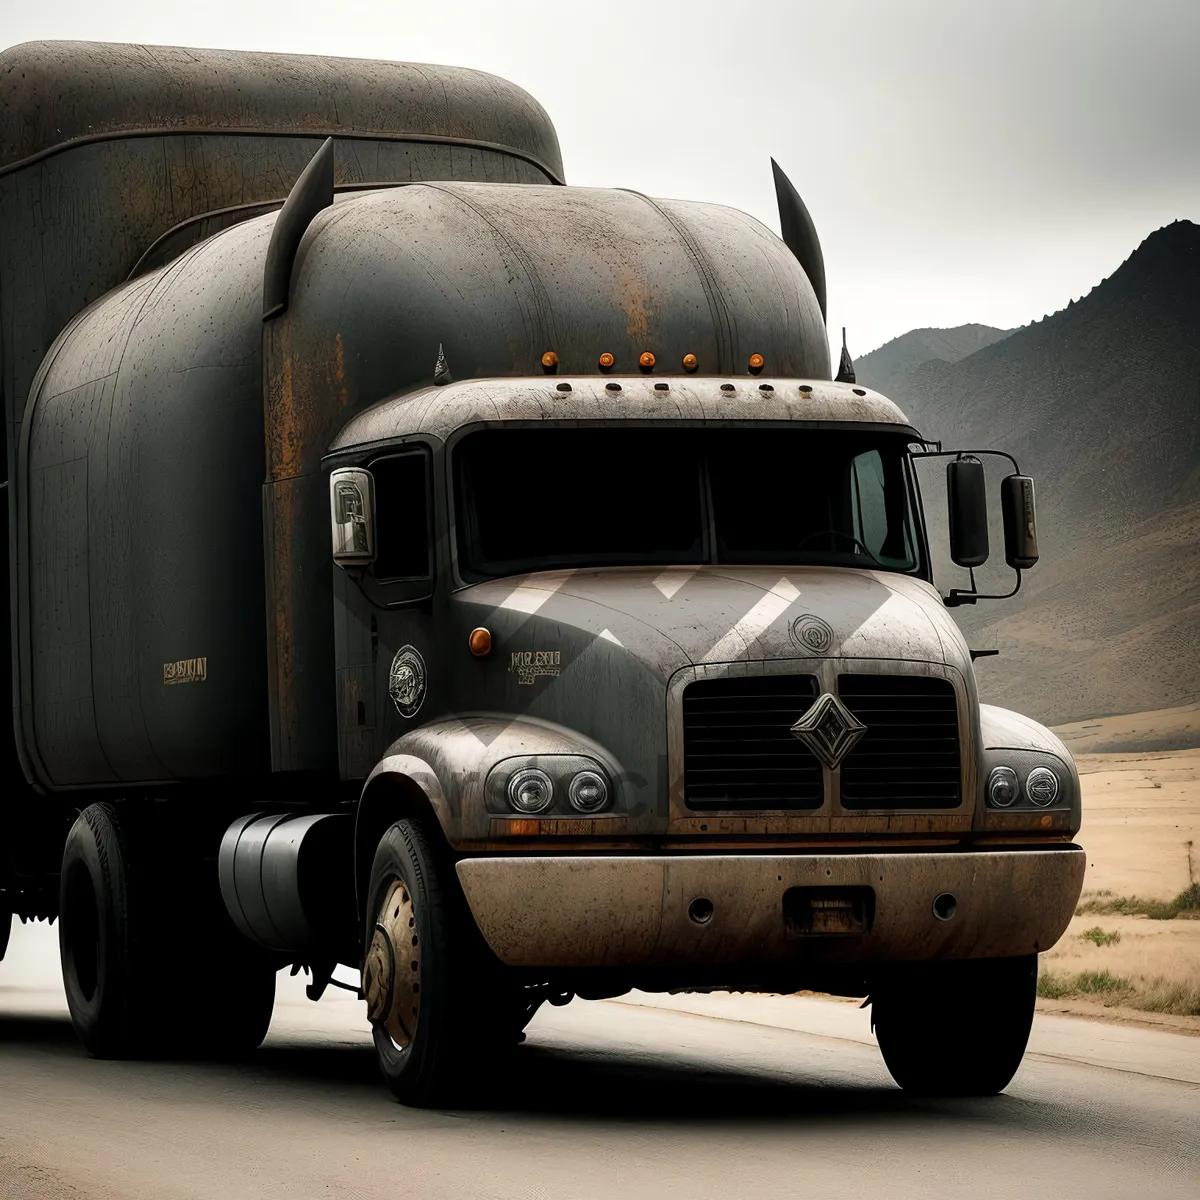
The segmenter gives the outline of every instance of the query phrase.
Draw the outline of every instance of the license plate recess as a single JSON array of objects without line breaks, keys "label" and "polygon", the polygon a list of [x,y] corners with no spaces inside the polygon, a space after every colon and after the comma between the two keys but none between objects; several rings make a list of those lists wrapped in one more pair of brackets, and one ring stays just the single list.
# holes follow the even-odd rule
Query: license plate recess
[{"label": "license plate recess", "polygon": [[872,887],[793,887],[784,892],[782,904],[786,935],[791,937],[863,935],[870,932],[874,919],[875,896]]}]

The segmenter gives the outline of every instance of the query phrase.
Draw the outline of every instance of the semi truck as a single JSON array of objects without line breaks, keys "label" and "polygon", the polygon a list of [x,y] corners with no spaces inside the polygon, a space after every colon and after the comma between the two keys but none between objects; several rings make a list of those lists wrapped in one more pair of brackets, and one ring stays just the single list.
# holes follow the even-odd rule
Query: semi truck
[{"label": "semi truck", "polygon": [[[386,1083],[405,1104],[449,1103],[493,1057],[513,1051],[540,1005],[644,991],[824,992],[869,998],[881,1054],[899,1086],[921,1094],[995,1094],[1019,1067],[1034,1011],[1038,955],[1062,936],[1082,888],[1079,780],[1069,752],[1045,726],[981,702],[971,651],[949,610],[982,599],[972,572],[990,558],[988,484],[979,449],[942,450],[885,397],[856,383],[848,355],[833,378],[821,246],[807,206],[775,165],[781,236],[730,207],[566,184],[554,126],[522,89],[474,69],[318,57],[47,41],[0,53],[0,298],[12,728],[0,814],[0,946],[12,918],[57,920],[66,999],[82,1046],[98,1057],[249,1053],[265,1038],[280,969],[305,970],[313,1000],[351,971]],[[972,581],[943,595],[936,586],[916,466],[945,456],[949,554]],[[1033,483],[1013,461],[999,488],[1005,562],[1019,575],[1037,562]]]}]

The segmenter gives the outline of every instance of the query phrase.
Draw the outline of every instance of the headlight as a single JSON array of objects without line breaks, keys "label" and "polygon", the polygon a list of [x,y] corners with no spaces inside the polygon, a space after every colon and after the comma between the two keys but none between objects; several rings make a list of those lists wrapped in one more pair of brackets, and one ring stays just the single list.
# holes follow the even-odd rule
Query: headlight
[{"label": "headlight", "polygon": [[1020,788],[1017,775],[1011,768],[1001,766],[993,769],[988,778],[987,791],[988,801],[993,807],[1008,808],[1019,798]]},{"label": "headlight", "polygon": [[609,789],[606,779],[596,771],[584,770],[576,774],[569,785],[568,794],[571,805],[580,813],[591,814],[603,810],[609,802]]},{"label": "headlight", "polygon": [[1046,807],[1054,803],[1058,795],[1059,783],[1057,776],[1053,771],[1045,767],[1038,767],[1029,772],[1025,782],[1025,791],[1030,801],[1040,807]]},{"label": "headlight", "polygon": [[512,775],[507,786],[507,794],[510,805],[516,811],[527,814],[536,814],[545,811],[553,803],[554,791],[551,779],[544,771],[531,767],[519,770]]}]

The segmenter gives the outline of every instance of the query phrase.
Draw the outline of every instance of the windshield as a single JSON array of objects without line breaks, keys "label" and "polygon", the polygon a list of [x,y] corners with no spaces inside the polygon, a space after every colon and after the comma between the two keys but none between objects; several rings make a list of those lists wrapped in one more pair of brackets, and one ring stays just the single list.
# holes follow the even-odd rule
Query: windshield
[{"label": "windshield", "polygon": [[480,578],[534,570],[581,566],[691,563],[833,565],[917,572],[922,564],[914,521],[907,435],[786,428],[766,430],[609,427],[589,430],[553,428],[479,431],[464,438],[453,454],[460,564],[466,577]]}]

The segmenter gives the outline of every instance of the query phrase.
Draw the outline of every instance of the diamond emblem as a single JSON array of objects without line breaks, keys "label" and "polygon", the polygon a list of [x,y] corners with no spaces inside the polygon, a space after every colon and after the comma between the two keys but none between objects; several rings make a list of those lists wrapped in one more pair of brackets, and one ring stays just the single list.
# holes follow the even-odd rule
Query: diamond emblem
[{"label": "diamond emblem", "polygon": [[832,693],[823,693],[803,716],[791,727],[790,732],[806,744],[822,764],[829,769],[835,769],[866,731],[866,727]]}]

